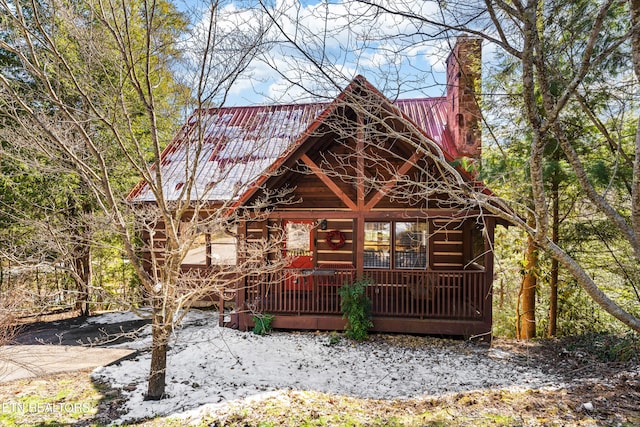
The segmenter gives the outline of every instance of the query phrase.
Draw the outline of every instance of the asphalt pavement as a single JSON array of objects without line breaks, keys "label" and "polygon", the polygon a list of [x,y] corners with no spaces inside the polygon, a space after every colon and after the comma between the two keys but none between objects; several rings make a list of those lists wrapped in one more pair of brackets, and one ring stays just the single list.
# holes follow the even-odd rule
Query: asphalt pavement
[{"label": "asphalt pavement", "polygon": [[[135,338],[135,332],[146,324],[149,320],[138,320],[105,324],[87,323],[85,318],[73,318],[51,322],[32,323],[22,327],[12,344],[0,347],[0,383],[33,377],[39,377],[66,372],[90,369],[111,364],[135,355],[137,351],[126,348],[126,342]],[[125,347],[113,348],[105,347],[120,343]]]},{"label": "asphalt pavement", "polygon": [[0,348],[0,383],[13,381],[26,378],[41,377],[65,372],[69,372],[95,368],[100,366],[104,366],[132,356],[136,351],[128,349],[111,349],[107,348],[57,345],[11,345]]}]

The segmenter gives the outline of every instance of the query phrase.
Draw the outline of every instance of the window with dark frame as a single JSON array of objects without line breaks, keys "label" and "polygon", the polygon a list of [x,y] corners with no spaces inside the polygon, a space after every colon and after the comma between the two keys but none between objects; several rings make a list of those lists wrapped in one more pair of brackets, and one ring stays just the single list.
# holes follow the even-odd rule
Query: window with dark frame
[{"label": "window with dark frame", "polygon": [[428,265],[428,226],[427,221],[391,221],[377,222],[365,222],[364,239],[364,268],[397,269],[426,269]]},{"label": "window with dark frame", "polygon": [[198,235],[194,240],[190,248],[184,258],[182,262],[183,265],[189,265],[208,266],[208,256],[207,252],[208,240],[208,234],[203,233]]},{"label": "window with dark frame", "polygon": [[364,268],[390,268],[391,232],[391,222],[365,222],[364,237]]},{"label": "window with dark frame", "polygon": [[211,232],[202,232],[197,236],[183,260],[182,265],[189,266],[200,266],[204,267],[237,265],[237,242],[234,230],[227,231],[218,229]]},{"label": "window with dark frame", "polygon": [[423,222],[395,222],[394,249],[395,269],[426,269],[428,264],[427,262],[428,246],[428,229],[427,224],[424,220]]}]

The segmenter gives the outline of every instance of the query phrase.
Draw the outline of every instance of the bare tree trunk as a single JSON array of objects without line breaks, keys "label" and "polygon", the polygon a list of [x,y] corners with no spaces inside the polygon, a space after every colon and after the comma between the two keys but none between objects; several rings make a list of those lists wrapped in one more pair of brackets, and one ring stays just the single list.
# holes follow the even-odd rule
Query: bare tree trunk
[{"label": "bare tree trunk", "polygon": [[518,314],[518,326],[517,328],[518,334],[517,338],[527,340],[536,337],[536,320],[535,311],[537,283],[537,266],[538,262],[537,251],[533,238],[529,235],[527,238],[527,246],[525,256],[525,262],[519,298],[521,310]]},{"label": "bare tree trunk", "polygon": [[548,337],[554,337],[557,332],[558,299],[558,287],[559,265],[558,261],[556,259],[552,259],[551,266],[550,293],[549,318],[549,324]]},{"label": "bare tree trunk", "polygon": [[[551,265],[550,291],[549,314],[549,323],[548,336],[552,337],[556,335],[557,325],[558,303],[558,289],[559,263],[557,259],[552,258]],[[552,242],[557,245],[559,241],[559,175],[557,170],[553,173],[551,194],[553,206],[552,217]],[[556,157],[559,156],[559,150],[556,150]]]},{"label": "bare tree trunk", "polygon": [[147,394],[145,400],[159,400],[163,398],[165,393],[168,343],[171,330],[171,324],[167,320],[164,314],[162,305],[163,299],[157,296],[153,298],[152,340],[152,347],[151,362]]},{"label": "bare tree trunk", "polygon": [[75,255],[74,259],[75,267],[74,265],[75,272],[77,292],[75,305],[75,309],[80,311],[80,316],[90,316],[90,310],[89,302],[90,298],[90,290],[92,281],[91,250],[88,245],[78,245],[74,251]]}]

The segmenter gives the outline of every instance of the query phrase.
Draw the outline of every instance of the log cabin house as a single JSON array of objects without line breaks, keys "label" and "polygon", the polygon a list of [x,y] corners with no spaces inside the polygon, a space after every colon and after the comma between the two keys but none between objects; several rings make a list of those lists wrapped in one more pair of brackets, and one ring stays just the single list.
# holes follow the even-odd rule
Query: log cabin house
[{"label": "log cabin house", "polygon": [[[330,103],[217,108],[208,111],[203,158],[197,185],[211,187],[215,168],[242,166],[244,172],[228,175],[242,180],[248,170],[263,171],[247,190],[233,200],[233,210],[255,204],[256,200],[269,197],[269,191],[289,187],[291,203],[273,205],[258,219],[238,222],[235,237],[206,235],[189,253],[182,264],[184,269],[211,268],[217,264],[234,263],[243,256],[243,243],[269,239],[277,232],[282,240],[281,253],[288,260],[285,267],[268,273],[250,274],[228,282],[223,294],[232,299],[235,307],[227,326],[245,329],[252,326],[252,312],[275,315],[272,326],[279,329],[342,330],[344,325],[337,288],[358,278],[369,278],[368,295],[372,299],[373,331],[471,336],[490,334],[492,323],[493,237],[497,219],[481,213],[441,165],[454,165],[466,185],[489,193],[461,164],[460,159],[478,159],[480,155],[480,113],[475,94],[480,82],[480,40],[460,37],[447,62],[447,94],[443,97],[391,101],[359,75]],[[179,167],[171,166],[185,151],[185,127],[164,151],[162,157],[168,194],[180,189]],[[134,201],[153,201],[153,196],[140,185],[129,196]],[[208,191],[209,202],[215,204],[225,189]],[[229,178],[215,183],[218,188],[234,186]]]}]

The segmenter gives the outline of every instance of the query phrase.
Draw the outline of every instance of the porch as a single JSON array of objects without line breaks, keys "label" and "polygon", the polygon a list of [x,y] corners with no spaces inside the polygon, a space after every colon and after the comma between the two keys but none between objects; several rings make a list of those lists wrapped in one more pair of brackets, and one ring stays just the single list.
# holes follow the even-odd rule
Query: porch
[{"label": "porch", "polygon": [[[467,336],[488,333],[491,329],[491,288],[484,270],[443,271],[398,269],[394,270],[364,269],[364,276],[370,278],[372,283],[367,289],[367,295],[372,300],[373,331],[430,334],[461,335]],[[292,269],[249,277],[237,296],[238,309],[242,308],[238,326],[243,329],[252,326],[251,313],[268,313],[276,316],[273,323],[275,328],[339,330],[344,328],[338,290],[344,283],[353,282],[356,270],[341,268],[319,268],[315,269]]]}]

